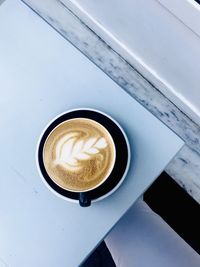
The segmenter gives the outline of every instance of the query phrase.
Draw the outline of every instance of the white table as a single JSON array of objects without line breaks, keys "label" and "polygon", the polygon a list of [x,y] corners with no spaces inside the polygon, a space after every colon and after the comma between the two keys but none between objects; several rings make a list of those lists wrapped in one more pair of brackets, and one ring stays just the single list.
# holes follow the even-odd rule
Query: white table
[{"label": "white table", "polygon": [[[16,0],[7,0],[0,8],[0,144],[1,152],[0,175],[0,267],[8,266],[13,267],[77,267],[84,259],[97,245],[141,194],[148,188],[182,146],[184,142],[134,100],[100,70],[40,18],[21,2]],[[132,156],[131,165],[128,175],[119,189],[109,197],[92,205],[88,208],[83,208],[59,198],[47,189],[41,180],[36,168],[35,157],[36,143],[43,128],[54,116],[68,109],[78,107],[90,107],[99,109],[113,116],[124,128],[130,140]]]}]

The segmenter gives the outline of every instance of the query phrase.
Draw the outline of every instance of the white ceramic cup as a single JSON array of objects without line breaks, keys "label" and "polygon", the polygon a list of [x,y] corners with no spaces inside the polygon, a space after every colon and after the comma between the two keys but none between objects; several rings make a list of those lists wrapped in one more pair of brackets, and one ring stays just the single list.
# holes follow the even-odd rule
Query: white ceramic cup
[{"label": "white ceramic cup", "polygon": [[[36,151],[36,161],[38,170],[42,180],[45,184],[53,193],[62,198],[68,200],[72,202],[78,203],[82,206],[88,206],[93,202],[104,199],[117,190],[124,180],[128,171],[130,162],[130,147],[128,139],[123,129],[116,120],[107,114],[101,111],[95,109],[87,108],[79,108],[77,109],[72,109],[64,112],[60,114],[51,120],[42,132],[39,139]],[[52,180],[48,175],[45,169],[43,161],[43,150],[45,142],[51,132],[57,127],[66,120],[74,119],[77,118],[87,118],[92,120],[102,125],[110,135],[114,143],[115,151],[115,159],[113,167],[105,178],[98,184],[92,188],[83,192],[79,192],[71,190],[67,190],[61,187]],[[122,152],[125,155],[121,155]]]}]

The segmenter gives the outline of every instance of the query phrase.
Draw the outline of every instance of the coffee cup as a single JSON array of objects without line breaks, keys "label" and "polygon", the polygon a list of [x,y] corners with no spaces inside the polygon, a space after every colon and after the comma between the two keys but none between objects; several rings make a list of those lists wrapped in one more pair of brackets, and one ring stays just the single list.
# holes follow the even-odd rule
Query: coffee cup
[{"label": "coffee cup", "polygon": [[67,111],[59,115],[55,118],[46,126],[39,139],[37,150],[37,157],[36,157],[38,169],[42,179],[51,191],[62,197],[78,202],[82,207],[90,206],[91,202],[105,197],[116,190],[119,186],[124,178],[128,169],[130,158],[130,151],[128,139],[123,129],[113,118],[101,111],[85,108],[80,109],[75,109]]}]

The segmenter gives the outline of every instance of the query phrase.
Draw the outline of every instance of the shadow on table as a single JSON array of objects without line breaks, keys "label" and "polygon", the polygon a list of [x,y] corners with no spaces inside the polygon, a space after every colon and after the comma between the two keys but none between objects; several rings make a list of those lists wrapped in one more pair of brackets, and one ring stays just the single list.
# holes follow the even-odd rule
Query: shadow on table
[{"label": "shadow on table", "polygon": [[81,267],[116,267],[108,249],[107,248],[105,242],[102,242],[98,247],[93,253],[85,262]]}]

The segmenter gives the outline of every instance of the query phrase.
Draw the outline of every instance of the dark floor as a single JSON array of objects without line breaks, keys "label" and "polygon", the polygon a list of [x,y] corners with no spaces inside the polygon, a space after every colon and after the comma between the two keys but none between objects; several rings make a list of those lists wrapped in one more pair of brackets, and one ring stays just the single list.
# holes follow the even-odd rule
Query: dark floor
[{"label": "dark floor", "polygon": [[167,222],[176,232],[200,254],[200,229],[199,231],[200,223],[200,205],[195,201],[170,177],[164,172],[154,183],[147,191],[144,195],[144,199],[147,204]]},{"label": "dark floor", "polygon": [[116,267],[110,254],[110,253],[105,244],[105,242],[102,242],[99,246],[88,259],[84,264],[84,265],[80,267]]},{"label": "dark floor", "polygon": [[[144,198],[145,202],[169,224],[178,234],[200,254],[200,233],[199,229],[200,223],[200,205],[191,198],[173,179],[164,172],[160,176],[144,194]],[[109,252],[104,242],[101,243],[101,244],[84,264],[82,267],[116,267]]]}]

